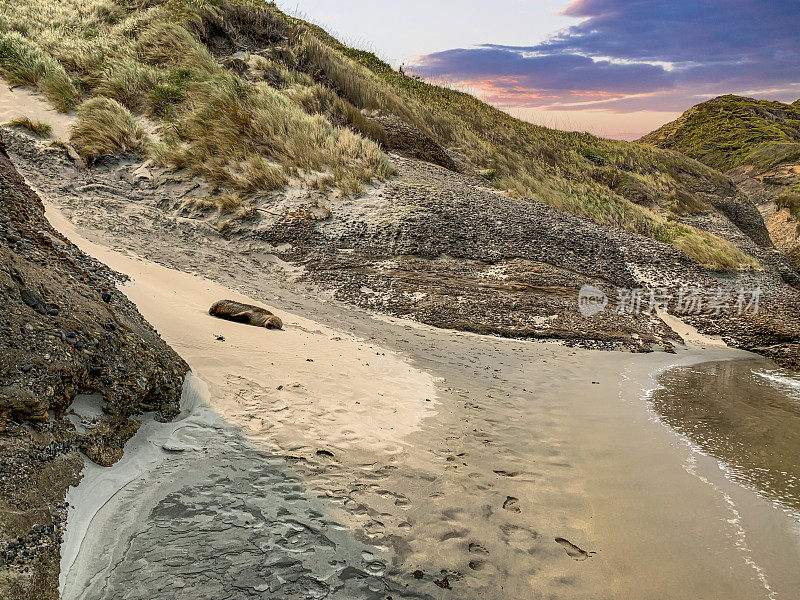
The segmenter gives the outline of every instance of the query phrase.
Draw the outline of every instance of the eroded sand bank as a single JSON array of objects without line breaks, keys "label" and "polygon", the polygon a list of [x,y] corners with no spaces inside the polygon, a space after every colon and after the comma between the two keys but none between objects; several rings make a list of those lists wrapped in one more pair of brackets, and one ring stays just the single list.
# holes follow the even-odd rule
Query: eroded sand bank
[{"label": "eroded sand bank", "polygon": [[[123,290],[209,387],[209,403],[219,417],[201,427],[182,430],[182,451],[161,449],[158,461],[116,493],[95,515],[70,516],[70,526],[94,518],[85,535],[69,533],[66,541],[79,549],[65,574],[64,598],[317,598],[328,597],[635,598],[793,598],[800,584],[798,540],[786,515],[728,479],[718,466],[659,422],[649,410],[646,395],[659,369],[704,360],[730,360],[747,355],[722,348],[688,350],[677,357],[594,352],[438,330],[300,298],[295,305],[313,320],[273,307],[288,326],[279,333],[211,319],[204,311],[219,298],[248,299],[212,281],[113,251],[82,238],[61,214],[49,208],[50,221],[80,247],[133,279]],[[230,281],[267,307],[276,295],[286,299],[286,290],[272,292],[270,281],[237,280],[233,273]]]}]

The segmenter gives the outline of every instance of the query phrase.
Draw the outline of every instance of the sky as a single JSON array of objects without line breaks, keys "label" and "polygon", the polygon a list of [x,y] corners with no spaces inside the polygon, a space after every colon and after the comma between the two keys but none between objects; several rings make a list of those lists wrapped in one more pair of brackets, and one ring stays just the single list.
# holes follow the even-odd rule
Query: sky
[{"label": "sky", "polygon": [[800,0],[326,0],[278,0],[280,8],[317,23],[347,44],[373,51],[387,61],[428,79],[464,89],[520,118],[556,128],[588,131],[608,137],[633,140],[669,121],[693,105],[727,92],[790,103],[800,97]]}]

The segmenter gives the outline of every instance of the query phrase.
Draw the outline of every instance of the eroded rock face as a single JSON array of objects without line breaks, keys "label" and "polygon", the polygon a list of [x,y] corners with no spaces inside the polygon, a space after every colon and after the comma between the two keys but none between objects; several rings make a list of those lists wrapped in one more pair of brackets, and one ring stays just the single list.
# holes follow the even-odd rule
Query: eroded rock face
[{"label": "eroded rock face", "polygon": [[386,133],[386,148],[403,156],[435,164],[454,171],[461,171],[464,166],[459,166],[443,147],[421,130],[392,115],[372,115],[373,120],[377,121]]},{"label": "eroded rock face", "polygon": [[[0,300],[4,309],[0,315],[0,510],[0,598],[57,598],[58,567],[64,491],[78,479],[82,465],[79,450],[101,465],[113,464],[122,454],[122,447],[139,425],[132,417],[151,410],[166,420],[177,414],[182,380],[188,367],[162,340],[115,285],[120,276],[87,256],[58,234],[47,222],[41,201],[19,175],[0,142]],[[98,393],[104,395],[104,414],[80,434],[65,417],[77,394]]]},{"label": "eroded rock face", "polygon": [[773,244],[787,256],[794,268],[800,271],[800,222],[788,207],[786,199],[791,199],[793,192],[800,184],[800,165],[789,164],[763,172],[751,166],[738,167],[728,172],[739,187],[762,212],[769,235]]}]

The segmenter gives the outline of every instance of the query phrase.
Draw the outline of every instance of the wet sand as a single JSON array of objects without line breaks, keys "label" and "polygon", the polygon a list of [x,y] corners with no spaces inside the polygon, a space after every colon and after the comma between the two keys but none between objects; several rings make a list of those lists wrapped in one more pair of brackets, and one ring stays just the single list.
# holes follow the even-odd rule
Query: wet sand
[{"label": "wet sand", "polygon": [[[558,345],[506,340],[430,328],[296,295],[269,278],[241,280],[232,272],[209,273],[248,293],[244,296],[214,281],[109,250],[102,231],[81,231],[104,246],[83,239],[59,212],[49,209],[50,221],[84,250],[133,278],[123,290],[211,390],[208,401],[218,419],[176,442],[190,450],[159,450],[161,457],[104,504],[84,536],[67,534],[75,559],[65,574],[65,598],[161,597],[311,597],[394,597],[569,598],[793,598],[800,583],[797,522],[766,500],[728,478],[725,470],[687,439],[675,434],[650,407],[656,374],[674,365],[751,358],[745,353],[706,345],[702,338],[677,356],[656,353],[643,355],[572,350]],[[273,309],[288,324],[282,333],[212,319],[205,312],[212,301],[223,298],[250,300]],[[70,517],[69,528],[93,517]]]},{"label": "wet sand", "polygon": [[659,387],[652,395],[654,408],[663,420],[706,453],[722,461],[735,480],[754,489],[783,508],[794,518],[800,520],[800,377],[775,367],[774,363],[761,359],[731,362],[714,362],[669,370],[659,378]]}]

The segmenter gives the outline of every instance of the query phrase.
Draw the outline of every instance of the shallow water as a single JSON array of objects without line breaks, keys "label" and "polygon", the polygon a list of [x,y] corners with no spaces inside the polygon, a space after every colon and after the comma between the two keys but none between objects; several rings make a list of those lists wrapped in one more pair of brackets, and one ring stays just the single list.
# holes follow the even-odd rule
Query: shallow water
[{"label": "shallow water", "polygon": [[761,359],[715,362],[668,370],[659,379],[660,388],[652,394],[653,407],[665,422],[694,443],[704,452],[722,462],[730,478],[752,488],[796,517],[800,516],[800,377]]}]

